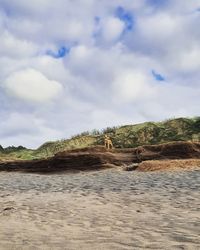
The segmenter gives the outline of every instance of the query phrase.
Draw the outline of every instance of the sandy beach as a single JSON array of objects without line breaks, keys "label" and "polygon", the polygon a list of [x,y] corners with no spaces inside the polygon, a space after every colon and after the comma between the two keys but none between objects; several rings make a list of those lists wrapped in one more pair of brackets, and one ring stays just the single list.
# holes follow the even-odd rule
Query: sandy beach
[{"label": "sandy beach", "polygon": [[200,185],[200,170],[191,171],[142,173],[138,172],[127,172],[111,169],[98,172],[80,173],[76,174],[44,175],[0,172],[0,249],[10,250],[33,249],[64,249],[68,250],[85,249],[192,249],[200,249],[200,201],[199,197]]}]

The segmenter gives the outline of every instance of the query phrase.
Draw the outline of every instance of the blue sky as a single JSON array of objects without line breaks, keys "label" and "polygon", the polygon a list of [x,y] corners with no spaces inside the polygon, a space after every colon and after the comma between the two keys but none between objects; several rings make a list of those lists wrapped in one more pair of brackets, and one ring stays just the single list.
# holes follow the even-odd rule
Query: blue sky
[{"label": "blue sky", "polygon": [[158,121],[172,117],[189,116],[198,116],[200,103],[200,33],[199,29],[200,21],[200,0],[123,0],[103,1],[93,0],[37,0],[33,1],[21,0],[0,0],[0,145],[22,145],[35,148],[45,142],[69,137],[74,134],[87,130],[100,129],[109,126],[137,123],[147,121]]}]

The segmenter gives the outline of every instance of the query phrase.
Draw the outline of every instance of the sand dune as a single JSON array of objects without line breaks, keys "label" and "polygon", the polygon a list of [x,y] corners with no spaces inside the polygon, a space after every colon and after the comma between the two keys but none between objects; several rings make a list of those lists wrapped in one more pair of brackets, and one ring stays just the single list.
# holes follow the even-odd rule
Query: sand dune
[{"label": "sand dune", "polygon": [[[180,142],[175,142],[171,143],[157,145],[147,145],[142,147],[125,149],[119,149],[107,150],[101,146],[74,150],[61,152],[55,155],[54,157],[46,159],[29,161],[22,161],[0,162],[0,171],[21,171],[25,172],[48,173],[54,173],[64,171],[79,171],[100,170],[109,167],[116,167],[130,164],[143,162],[149,160],[158,160],[183,159],[200,159],[200,143]],[[141,169],[144,169],[145,164],[143,164]],[[187,165],[189,169],[192,163]],[[159,166],[167,166],[162,164]],[[146,170],[150,170],[149,166]]]}]

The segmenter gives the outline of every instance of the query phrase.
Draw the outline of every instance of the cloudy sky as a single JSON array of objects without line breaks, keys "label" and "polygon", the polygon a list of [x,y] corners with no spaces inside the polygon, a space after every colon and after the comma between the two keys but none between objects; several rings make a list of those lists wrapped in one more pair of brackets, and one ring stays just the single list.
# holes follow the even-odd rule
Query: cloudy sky
[{"label": "cloudy sky", "polygon": [[200,93],[200,0],[35,0],[31,1],[23,0],[0,0],[0,144],[4,146],[13,145],[23,145],[34,148],[46,141],[70,137],[72,135],[86,130],[97,129],[115,125],[130,124],[146,121],[157,121],[174,117],[199,115]]}]

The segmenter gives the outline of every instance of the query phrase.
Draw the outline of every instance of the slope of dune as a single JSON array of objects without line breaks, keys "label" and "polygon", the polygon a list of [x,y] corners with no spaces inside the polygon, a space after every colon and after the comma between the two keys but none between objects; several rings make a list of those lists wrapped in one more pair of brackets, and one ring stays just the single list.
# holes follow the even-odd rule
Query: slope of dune
[{"label": "slope of dune", "polygon": [[[52,173],[64,171],[80,171],[99,170],[103,169],[107,167],[117,167],[125,165],[127,166],[136,163],[140,163],[138,169],[143,171],[150,170],[155,167],[153,162],[156,160],[164,161],[168,160],[192,159],[200,159],[200,143],[182,142],[174,142],[172,143],[163,144],[157,145],[148,145],[141,147],[126,149],[118,149],[108,150],[101,146],[96,147],[92,147],[81,149],[77,149],[58,153],[53,157],[45,159],[38,160],[24,161],[5,161],[0,163],[0,171],[20,171],[29,172],[48,173]],[[162,169],[162,165],[165,169],[166,168],[166,163],[163,165],[163,162],[158,168],[158,162],[155,169]],[[148,164],[145,162],[150,160],[154,161]],[[171,163],[168,161],[167,165]]]},{"label": "slope of dune", "polygon": [[94,130],[90,132],[84,132],[80,134],[73,136],[70,138],[57,141],[47,142],[42,145],[37,149],[33,150],[27,149],[21,146],[17,147],[13,147],[4,148],[0,147],[0,159],[12,159],[27,160],[40,159],[49,157],[53,157],[56,153],[69,150],[85,148],[97,146],[104,144],[104,138],[105,134],[109,135],[113,142],[115,148],[134,148],[139,146],[148,145],[156,145],[169,142],[178,141],[191,141],[196,142],[200,141],[200,116],[195,118],[182,118],[172,119],[161,122],[147,122],[139,124],[128,125],[115,127],[110,128],[110,127],[104,129],[100,131]]}]

